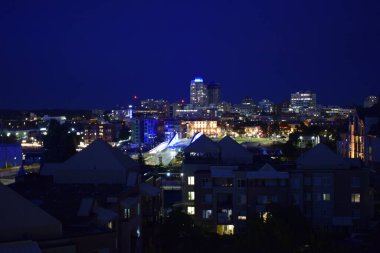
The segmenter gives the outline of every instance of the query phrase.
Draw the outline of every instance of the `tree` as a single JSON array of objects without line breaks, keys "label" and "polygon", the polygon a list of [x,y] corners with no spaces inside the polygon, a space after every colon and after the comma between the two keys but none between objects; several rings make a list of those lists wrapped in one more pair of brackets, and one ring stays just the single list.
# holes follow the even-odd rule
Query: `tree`
[{"label": "tree", "polygon": [[15,135],[13,134],[12,134],[8,136],[6,134],[2,133],[0,135],[0,143],[4,143],[11,144],[17,143],[17,139]]},{"label": "tree", "polygon": [[121,140],[128,140],[130,137],[130,130],[126,125],[122,125],[121,130],[120,128],[118,139]]},{"label": "tree", "polygon": [[63,162],[76,153],[77,139],[76,135],[73,133],[69,133],[69,127],[64,124],[61,125],[58,121],[54,120],[49,121],[48,133],[44,140],[44,162]]},{"label": "tree", "polygon": [[159,252],[200,252],[201,241],[203,237],[203,234],[200,228],[196,226],[192,218],[187,214],[178,210],[173,210],[163,223],[160,228],[158,238],[159,248],[162,250]]},{"label": "tree", "polygon": [[311,230],[308,223],[298,208],[291,206],[272,205],[268,207],[268,215],[266,220],[259,216],[255,219],[248,221],[248,229],[246,233],[236,238],[235,247],[237,252],[290,252],[301,252],[302,247],[306,244],[310,243],[311,234]]}]

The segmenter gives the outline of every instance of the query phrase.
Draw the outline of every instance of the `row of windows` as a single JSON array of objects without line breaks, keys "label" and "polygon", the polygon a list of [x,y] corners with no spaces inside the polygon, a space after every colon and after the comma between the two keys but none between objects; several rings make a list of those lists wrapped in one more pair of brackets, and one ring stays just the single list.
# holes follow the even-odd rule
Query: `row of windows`
[{"label": "row of windows", "polygon": [[[220,216],[220,218],[224,217],[226,219],[231,220],[232,216],[232,210],[230,209],[221,209],[219,212],[218,216]],[[209,219],[213,218],[213,210],[209,209],[205,209],[207,210],[202,210],[202,218],[205,219]],[[318,216],[324,217],[325,216],[330,216],[331,214],[328,210],[322,209],[318,210],[320,211],[316,210],[315,209],[314,214]],[[356,218],[360,218],[360,209],[357,208],[352,210],[352,217]],[[188,206],[187,209],[187,213],[190,215],[195,215],[195,207],[193,206]],[[238,215],[237,218],[239,220],[247,220],[247,216],[245,214],[243,215]],[[307,208],[305,209],[305,213],[306,217],[311,215],[311,209]],[[265,212],[262,218],[266,219],[265,215],[269,213]]]},{"label": "row of windows", "polygon": [[[274,203],[278,202],[278,196],[276,195],[269,196],[265,195],[259,195],[258,198],[258,203],[263,204]],[[320,194],[315,194],[314,200],[318,201],[330,201],[331,199],[331,194],[329,193],[322,193]],[[352,193],[351,196],[351,202],[354,203],[360,203],[360,193]],[[206,203],[211,203],[212,201],[212,194],[205,194],[204,197],[203,202]],[[238,203],[243,205],[247,203],[247,199],[246,195],[242,194],[244,195],[240,195],[239,201],[240,202]],[[190,201],[194,201],[195,199],[195,193],[194,191],[190,191],[189,193],[188,191],[188,200]],[[311,201],[312,199],[312,194],[310,193],[306,193],[305,196],[305,200],[307,201]]]},{"label": "row of windows", "polygon": [[[331,199],[331,194],[329,193],[324,193],[320,194],[316,193],[314,199],[316,201],[330,201]],[[352,193],[351,196],[351,202],[354,203],[360,203],[360,193]],[[305,196],[305,200],[308,201],[312,201],[312,194],[310,193],[306,193]]]},{"label": "row of windows", "polygon": [[[304,177],[304,185],[309,186],[313,185],[315,186],[319,186],[323,185],[328,186],[332,185],[332,177]],[[248,180],[249,186],[278,186],[276,185],[285,186],[287,181],[283,179],[281,180],[271,180]],[[361,182],[360,177],[352,177],[351,182],[351,187],[355,188],[359,188],[361,186]],[[237,179],[237,187],[246,187],[247,181],[246,179]],[[210,187],[211,183],[209,178],[202,178],[202,187]],[[292,185],[294,189],[300,186],[300,179],[292,179]],[[188,176],[188,185],[194,185],[195,181],[194,176]],[[232,183],[231,179],[228,185],[232,187]]]},{"label": "row of windows", "polygon": [[[248,185],[251,186],[286,186],[286,180],[284,179],[279,180],[273,179],[267,179],[265,180],[259,179],[255,180],[248,180]],[[232,177],[227,179],[223,179],[217,180],[215,182],[215,186],[224,186],[229,187],[233,186],[233,181]],[[202,187],[211,187],[212,185],[211,180],[208,178],[202,178]],[[246,187],[247,185],[247,180],[245,179],[238,179],[237,182],[237,187],[242,188]],[[188,185],[195,185],[195,180],[194,176],[189,176],[188,179]]]},{"label": "row of windows", "polygon": [[[331,186],[333,182],[333,181],[332,177],[322,177],[317,176],[313,177],[304,177],[303,181],[303,185],[308,186]],[[361,178],[359,177],[352,177],[351,180],[351,187],[356,188],[362,187],[361,186]],[[301,178],[295,178],[291,180],[292,187],[295,188],[299,187],[301,182],[300,179]]]}]

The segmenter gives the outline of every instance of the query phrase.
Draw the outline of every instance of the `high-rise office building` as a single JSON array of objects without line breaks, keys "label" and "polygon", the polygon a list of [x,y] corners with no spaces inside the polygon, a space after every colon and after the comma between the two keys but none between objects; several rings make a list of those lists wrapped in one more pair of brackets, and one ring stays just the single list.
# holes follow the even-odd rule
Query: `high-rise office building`
[{"label": "high-rise office building", "polygon": [[157,135],[157,128],[158,120],[153,118],[135,118],[131,120],[131,139],[132,143],[138,144],[153,145],[156,139]]},{"label": "high-rise office building", "polygon": [[309,91],[304,91],[306,92],[300,92],[292,93],[291,96],[290,106],[293,112],[303,114],[308,114],[316,110],[316,94]]},{"label": "high-rise office building", "polygon": [[190,104],[194,106],[195,107],[202,107],[207,106],[208,102],[208,95],[207,86],[204,82],[202,78],[198,77],[195,78],[195,79],[191,81],[190,88]]},{"label": "high-rise office building", "polygon": [[262,99],[259,103],[259,107],[261,111],[262,112],[270,114],[274,112],[274,103],[267,99]]},{"label": "high-rise office building", "polygon": [[221,97],[221,88],[220,84],[215,83],[211,83],[207,85],[208,103],[210,105],[215,105],[215,106],[219,104]]},{"label": "high-rise office building", "polygon": [[364,99],[364,103],[363,104],[364,108],[369,108],[378,103],[379,101],[379,96],[369,96]]}]

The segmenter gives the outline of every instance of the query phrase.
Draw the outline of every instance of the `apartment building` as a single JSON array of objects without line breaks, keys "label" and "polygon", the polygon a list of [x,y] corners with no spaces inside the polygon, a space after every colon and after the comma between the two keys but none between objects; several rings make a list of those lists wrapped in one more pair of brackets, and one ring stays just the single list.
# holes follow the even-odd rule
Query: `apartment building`
[{"label": "apartment building", "polygon": [[299,158],[294,165],[272,164],[254,162],[250,153],[229,137],[226,137],[219,142],[215,142],[204,136],[198,139],[185,149],[185,159],[182,169],[183,175],[183,200],[187,214],[193,215],[196,222],[205,226],[221,235],[237,233],[245,229],[247,220],[260,216],[264,218],[268,217],[269,204],[290,205],[297,205],[316,229],[333,229],[338,228],[349,231],[364,229],[368,226],[369,220],[372,216],[372,195],[369,183],[369,170],[365,168],[357,161],[347,161],[336,154],[323,144],[319,144]]}]

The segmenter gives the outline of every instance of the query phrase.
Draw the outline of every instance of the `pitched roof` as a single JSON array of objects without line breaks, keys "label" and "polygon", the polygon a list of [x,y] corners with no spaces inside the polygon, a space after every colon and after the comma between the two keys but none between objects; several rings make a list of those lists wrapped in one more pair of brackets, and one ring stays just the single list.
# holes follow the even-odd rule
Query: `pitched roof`
[{"label": "pitched roof", "polygon": [[281,172],[273,168],[270,164],[266,163],[266,164],[256,171],[251,171],[247,172],[247,177],[250,178],[273,179],[274,178],[288,178],[289,176],[288,172]]},{"label": "pitched roof", "polygon": [[248,150],[238,143],[233,139],[230,136],[226,135],[225,137],[221,139],[218,143],[222,150],[222,152],[237,152],[241,153],[242,152],[248,155],[252,155],[251,154]]},{"label": "pitched roof", "polygon": [[0,224],[0,241],[17,240],[23,239],[26,236],[32,239],[46,239],[58,237],[62,235],[62,226],[61,222],[40,208],[11,189],[5,186],[0,183]]},{"label": "pitched roof", "polygon": [[251,152],[250,152],[244,147],[238,143],[233,139],[229,136],[228,135],[218,142],[218,144],[221,149],[222,155],[221,153],[222,159],[223,160],[227,160],[225,161],[231,160],[235,162],[248,163],[252,163],[252,161],[253,157]]},{"label": "pitched roof", "polygon": [[214,177],[224,177],[229,178],[234,177],[234,171],[238,169],[238,166],[211,166],[210,168],[211,172],[211,176]]},{"label": "pitched roof", "polygon": [[43,175],[53,175],[55,183],[104,183],[108,184],[117,183],[126,184],[129,173],[135,173],[138,169],[138,163],[117,149],[112,147],[104,141],[99,139],[90,144],[89,146],[73,156],[63,163],[61,164],[45,164],[40,173]]},{"label": "pitched roof", "polygon": [[296,163],[298,169],[326,169],[349,168],[349,163],[340,156],[330,149],[329,147],[322,143],[320,143],[308,151],[303,154],[297,159]]},{"label": "pitched roof", "polygon": [[221,150],[220,149],[219,145],[206,136],[204,135],[202,135],[187,147],[184,150],[185,153],[195,152],[198,153],[217,153]]},{"label": "pitched roof", "polygon": [[100,139],[98,139],[93,142],[87,147],[70,158],[64,162],[65,168],[70,168],[75,170],[82,169],[112,170],[122,170],[126,168],[130,169],[138,167],[138,163],[128,156],[123,154],[120,150],[112,147],[107,143]]}]

